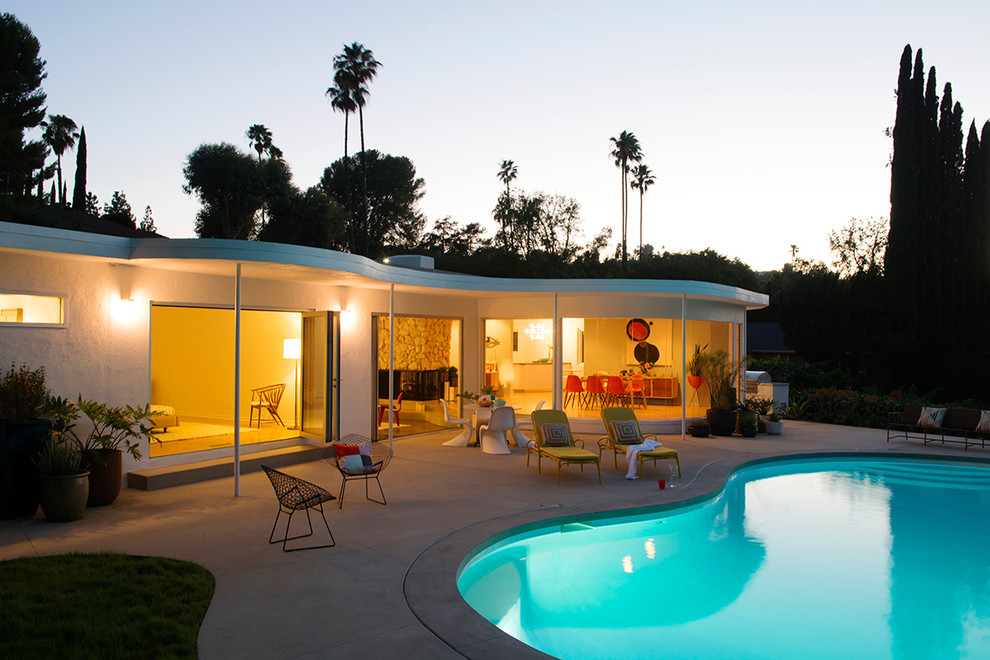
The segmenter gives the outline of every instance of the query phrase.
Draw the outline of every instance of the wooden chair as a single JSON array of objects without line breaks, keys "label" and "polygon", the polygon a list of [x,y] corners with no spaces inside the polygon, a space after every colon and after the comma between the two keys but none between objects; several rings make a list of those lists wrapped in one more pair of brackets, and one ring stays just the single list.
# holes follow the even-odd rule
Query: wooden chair
[{"label": "wooden chair", "polygon": [[281,383],[251,390],[252,394],[250,405],[249,426],[253,426],[253,419],[254,411],[258,410],[258,428],[260,429],[262,410],[267,410],[276,422],[283,427],[285,426],[277,411],[278,407],[287,384]]},{"label": "wooden chair", "polygon": [[[322,504],[337,499],[331,493],[309,482],[263,465],[261,466],[271,482],[279,503],[279,508],[269,540],[269,544],[282,543],[282,551],[289,552],[300,550],[333,547],[335,542],[325,517]],[[315,509],[319,511],[330,536],[330,544],[287,549],[286,545],[287,541],[313,536],[313,530],[308,509]],[[289,537],[292,514],[301,510],[305,510],[309,529],[309,533]],[[285,533],[281,539],[274,538],[278,520],[282,512],[286,512],[288,516]]]},{"label": "wooden chair", "polygon": [[[396,427],[400,424],[400,415],[402,400],[404,392],[400,390],[397,397],[394,400],[394,404],[392,407],[392,413],[393,411]],[[385,413],[389,408],[389,403],[380,403],[379,406],[378,421],[378,425],[381,426]]]}]

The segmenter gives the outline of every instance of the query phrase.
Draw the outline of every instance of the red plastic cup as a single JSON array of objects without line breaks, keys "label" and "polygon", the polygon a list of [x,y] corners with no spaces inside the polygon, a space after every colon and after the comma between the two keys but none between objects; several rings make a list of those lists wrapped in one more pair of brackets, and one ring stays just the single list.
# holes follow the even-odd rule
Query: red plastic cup
[{"label": "red plastic cup", "polygon": [[658,482],[659,489],[663,490],[664,488],[665,490],[665,480],[663,479],[659,479]]}]

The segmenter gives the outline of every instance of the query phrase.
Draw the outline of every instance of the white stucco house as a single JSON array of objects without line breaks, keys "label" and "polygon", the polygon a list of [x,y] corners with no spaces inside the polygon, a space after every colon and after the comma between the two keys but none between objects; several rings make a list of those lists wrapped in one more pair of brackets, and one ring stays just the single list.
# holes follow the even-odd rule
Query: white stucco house
[{"label": "white stucco house", "polygon": [[[704,404],[685,383],[684,358],[697,343],[741,357],[746,341],[746,311],[767,305],[767,295],[731,287],[692,281],[620,280],[552,280],[489,278],[436,271],[425,258],[394,259],[391,265],[344,253],[284,244],[208,239],[134,239],[0,222],[0,365],[45,366],[50,390],[63,396],[166,407],[175,413],[179,425],[158,435],[165,440],[143,447],[141,461],[126,460],[124,471],[233,456],[235,440],[241,453],[260,450],[271,443],[322,442],[350,432],[390,439],[419,427],[442,424],[441,398],[455,415],[461,401],[454,392],[498,386],[503,397],[531,410],[537,398],[556,408],[562,405],[567,377],[647,368],[648,418],[682,420]],[[278,411],[282,425],[266,411],[251,411],[252,389],[275,384],[285,385]],[[167,434],[199,424],[228,440],[203,444],[201,436],[170,442]],[[377,419],[401,390],[405,395],[397,420]]]}]

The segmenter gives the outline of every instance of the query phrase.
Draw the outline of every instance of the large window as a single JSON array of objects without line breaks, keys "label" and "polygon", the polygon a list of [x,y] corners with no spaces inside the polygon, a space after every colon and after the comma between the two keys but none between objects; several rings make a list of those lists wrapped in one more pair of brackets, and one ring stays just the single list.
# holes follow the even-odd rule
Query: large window
[{"label": "large window", "polygon": [[0,293],[0,324],[27,324],[60,325],[64,323],[64,303],[61,297],[24,294]]}]

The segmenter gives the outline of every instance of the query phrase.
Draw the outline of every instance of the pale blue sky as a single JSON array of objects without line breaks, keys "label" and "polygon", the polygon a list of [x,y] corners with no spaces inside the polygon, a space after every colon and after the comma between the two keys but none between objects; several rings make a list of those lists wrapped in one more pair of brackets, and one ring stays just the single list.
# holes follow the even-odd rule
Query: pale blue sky
[{"label": "pale blue sky", "polygon": [[[496,174],[502,158],[517,162],[519,188],[573,196],[581,205],[586,241],[607,225],[619,236],[619,172],[611,160],[609,138],[626,129],[636,134],[658,182],[645,196],[644,242],[673,251],[710,247],[759,269],[776,269],[789,260],[791,243],[806,257],[828,259],[827,234],[853,217],[889,217],[889,140],[882,131],[893,123],[898,62],[905,43],[924,49],[926,66],[937,66],[939,89],[950,80],[967,122],[990,119],[988,2],[833,2],[811,7],[795,2],[501,2],[220,2],[180,0],[164,3],[8,0],[4,8],[32,27],[47,62],[48,111],[69,116],[87,128],[89,189],[103,202],[122,189],[139,219],[149,204],[160,232],[172,237],[191,236],[198,202],[181,191],[183,161],[200,143],[228,141],[249,152],[245,131],[254,122],[268,126],[302,189],[318,182],[324,167],[343,154],[343,115],[332,114],[324,94],[332,79],[331,60],[345,42],[360,41],[383,63],[365,112],[367,147],[411,158],[427,185],[421,208],[430,221],[449,215],[460,224],[476,221],[493,231],[491,212],[501,188]],[[631,200],[629,245],[638,242],[638,197]],[[70,153],[62,166],[71,182],[75,159]],[[355,120],[350,145],[359,148]]]}]

